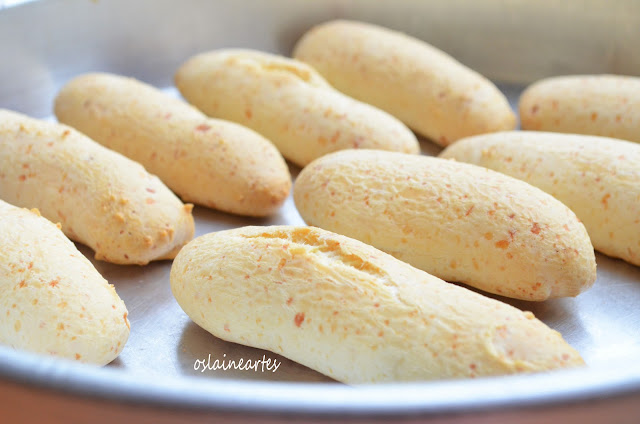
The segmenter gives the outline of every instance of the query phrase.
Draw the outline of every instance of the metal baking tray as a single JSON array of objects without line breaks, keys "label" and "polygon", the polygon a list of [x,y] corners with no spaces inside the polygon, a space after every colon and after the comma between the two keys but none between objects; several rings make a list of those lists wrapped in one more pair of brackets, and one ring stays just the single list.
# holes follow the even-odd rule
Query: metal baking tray
[{"label": "metal baking tray", "polygon": [[[582,354],[589,366],[584,369],[523,376],[357,387],[344,386],[276,354],[221,341],[193,324],[172,298],[168,281],[170,262],[165,261],[145,266],[119,266],[93,261],[99,271],[113,284],[128,306],[132,332],[121,357],[102,369],[0,348],[0,422],[104,422],[116,420],[147,422],[278,422],[296,419],[308,422],[385,420],[419,422],[638,422],[640,413],[640,268],[597,254],[598,278],[594,288],[578,297],[537,303],[505,300],[518,308],[529,310],[560,333]],[[612,73],[640,75],[640,3],[634,0],[563,2],[515,0],[391,1],[288,0],[218,1],[194,0],[46,0],[0,9],[0,107],[52,120],[52,99],[62,84],[75,75],[90,71],[106,71],[135,77],[178,95],[172,87],[172,74],[184,60],[195,53],[220,47],[246,47],[288,55],[299,36],[314,24],[338,17],[362,20],[401,30],[434,44],[495,81],[514,104],[524,85],[544,76],[574,73]],[[278,214],[266,219],[241,218],[197,206],[194,211],[197,234],[245,225],[303,224],[290,197]],[[195,370],[197,359],[260,359],[264,357],[281,363],[277,371]],[[436,154],[440,149],[427,141],[421,141],[424,154]],[[293,176],[300,170],[291,165]],[[90,257],[89,249],[80,247]]]}]

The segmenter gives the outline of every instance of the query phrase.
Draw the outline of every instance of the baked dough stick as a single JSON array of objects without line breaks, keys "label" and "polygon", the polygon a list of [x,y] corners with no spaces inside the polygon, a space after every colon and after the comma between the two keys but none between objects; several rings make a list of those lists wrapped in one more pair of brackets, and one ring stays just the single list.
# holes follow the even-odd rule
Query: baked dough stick
[{"label": "baked dough stick", "polygon": [[355,100],[335,90],[313,69],[302,62],[271,54],[249,50],[219,50],[196,55],[180,67],[175,76],[175,84],[185,99],[208,115],[237,122],[253,129],[271,140],[278,148],[285,158],[302,167],[316,158],[333,151],[351,148],[363,148],[419,153],[419,145],[415,136],[406,126],[386,112]]},{"label": "baked dough stick", "polygon": [[506,98],[491,81],[463,65],[447,54],[423,41],[392,30],[360,22],[338,20],[319,25],[309,31],[303,36],[294,49],[294,57],[312,66],[337,89],[357,99],[374,105],[392,114],[417,132],[429,138],[441,146],[446,146],[460,138],[476,134],[515,129],[515,117]]},{"label": "baked dough stick", "polygon": [[204,235],[192,241],[177,256],[172,266],[170,280],[173,293],[181,307],[198,325],[221,339],[276,352],[342,382],[354,384],[472,377],[542,371],[583,365],[582,358],[562,338],[560,334],[550,329],[531,314],[436,278],[361,242],[313,227],[246,227]]},{"label": "baked dough stick", "polygon": [[530,130],[605,136],[637,142],[640,142],[640,77],[612,75],[575,75],[543,79],[529,86],[520,97],[519,110],[522,129]]},{"label": "baked dough stick", "polygon": [[173,258],[179,249],[194,236],[194,223],[191,213],[192,205],[185,205],[156,177],[150,174],[139,164],[100,145],[72,128],[31,118],[14,112],[0,110],[0,198],[15,205],[26,207],[37,207],[45,218],[62,223],[62,229],[69,238],[87,245],[94,250],[96,259],[121,264],[145,264],[153,260]]},{"label": "baked dough stick", "polygon": [[399,153],[351,150],[333,153],[317,160],[301,171],[294,184],[294,201],[305,223],[361,240],[444,280],[464,283],[485,291],[519,299],[538,301],[556,297],[575,296],[592,286],[596,278],[596,266],[593,248],[584,226],[570,209],[547,193],[522,181],[481,167],[433,157],[407,155]]},{"label": "baked dough stick", "polygon": [[276,148],[268,140],[251,130],[234,123],[208,118],[195,108],[180,100],[172,98],[151,86],[130,78],[107,74],[87,74],[75,78],[62,88],[55,101],[55,112],[60,122],[70,125],[103,145],[139,162],[150,172],[156,175],[183,200],[237,214],[253,216],[264,216],[273,213],[282,205],[291,188],[291,177],[286,163]]},{"label": "baked dough stick", "polygon": [[602,137],[540,132],[514,131],[472,137],[462,140],[441,153],[441,157],[454,159],[488,168],[527,182],[550,194],[572,209],[585,226],[595,249],[611,256],[621,258],[635,265],[640,265],[640,145],[626,141]]},{"label": "baked dough stick", "polygon": [[122,350],[128,338],[130,330],[126,307],[114,289],[64,235],[57,226],[39,215],[38,210],[19,209],[0,200],[0,316],[0,343],[18,349],[57,356],[82,362],[104,365],[116,358]]}]

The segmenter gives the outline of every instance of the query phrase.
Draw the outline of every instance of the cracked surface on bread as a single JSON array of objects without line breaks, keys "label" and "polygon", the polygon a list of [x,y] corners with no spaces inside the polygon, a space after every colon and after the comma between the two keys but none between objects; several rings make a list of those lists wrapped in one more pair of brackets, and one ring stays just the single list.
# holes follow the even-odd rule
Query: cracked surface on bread
[{"label": "cracked surface on bread", "polygon": [[301,62],[276,55],[249,50],[235,49],[225,49],[200,54],[191,58],[179,68],[175,76],[176,87],[187,100],[209,116],[233,121],[253,129],[273,142],[285,158],[300,166],[304,166],[316,158],[333,151],[350,148],[365,148],[418,153],[419,147],[416,137],[404,124],[384,111],[346,96],[334,89],[311,67]]},{"label": "cracked surface on bread", "polygon": [[352,384],[471,377],[540,371],[583,365],[582,359],[559,335],[528,313],[438,279],[361,242],[313,227],[248,227],[208,234],[195,239],[182,250],[174,262],[171,272],[172,291],[181,307],[199,325],[221,339],[276,352],[338,380]]}]

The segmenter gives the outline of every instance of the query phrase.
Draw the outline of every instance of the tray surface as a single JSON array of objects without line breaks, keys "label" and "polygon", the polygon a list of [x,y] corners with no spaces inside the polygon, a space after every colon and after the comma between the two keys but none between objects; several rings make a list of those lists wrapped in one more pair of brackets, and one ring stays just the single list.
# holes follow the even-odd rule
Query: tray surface
[{"label": "tray surface", "polygon": [[[395,6],[355,1],[296,2],[292,0],[229,2],[183,1],[128,1],[50,0],[0,10],[0,106],[50,120],[52,99],[59,87],[73,76],[90,71],[106,71],[132,76],[162,88],[172,96],[179,96],[170,81],[177,66],[193,53],[221,47],[248,47],[287,55],[297,38],[312,25],[338,16],[364,20],[409,32],[440,47],[496,81],[514,106],[523,87],[533,79],[561,73],[640,73],[638,58],[624,56],[629,40],[640,39],[640,22],[632,22],[634,1],[603,2],[591,1],[594,10],[579,11],[563,4],[550,11],[523,1],[487,1],[481,10],[470,1],[397,1]],[[565,337],[583,356],[589,368],[541,375],[403,385],[395,385],[392,396],[388,386],[354,390],[276,354],[218,340],[191,322],[172,297],[169,285],[170,262],[164,261],[143,267],[114,265],[91,260],[126,302],[131,323],[131,335],[122,355],[102,370],[0,348],[0,379],[90,396],[181,407],[303,413],[347,411],[351,413],[434,413],[533,404],[547,405],[622,395],[640,395],[640,268],[597,253],[598,278],[593,288],[577,297],[536,303],[497,298],[534,314]],[[264,219],[243,218],[196,206],[196,235],[244,225],[304,224],[290,196],[279,213]],[[203,361],[244,358],[258,361],[264,358],[281,363],[276,371],[204,370]],[[547,40],[558,37],[554,46],[546,46],[547,51],[524,51],[536,36]],[[542,20],[549,15],[561,23],[544,32],[527,23],[532,19]],[[599,18],[612,31],[606,34],[600,28],[590,35],[586,28]],[[422,139],[423,154],[437,154],[440,148]],[[89,248],[79,246],[84,255],[93,256]],[[300,169],[290,164],[292,176]],[[448,16],[450,28],[441,23]],[[470,32],[477,31],[477,43]]]}]

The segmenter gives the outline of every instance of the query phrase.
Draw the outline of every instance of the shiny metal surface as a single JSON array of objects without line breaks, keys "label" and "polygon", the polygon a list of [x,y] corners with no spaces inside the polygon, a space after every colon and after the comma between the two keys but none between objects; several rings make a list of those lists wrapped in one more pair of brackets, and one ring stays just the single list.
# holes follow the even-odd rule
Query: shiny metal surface
[{"label": "shiny metal surface", "polygon": [[[155,263],[145,267],[123,266],[94,262],[98,270],[114,285],[129,309],[132,333],[121,357],[102,370],[0,348],[0,410],[12,411],[21,403],[11,397],[25,388],[30,400],[54,411],[57,405],[78,402],[91,412],[91,404],[114,411],[155,411],[160,406],[171,413],[153,419],[165,423],[173,417],[195,422],[215,417],[230,422],[272,422],[294,417],[321,422],[339,416],[344,420],[365,420],[373,416],[421,421],[464,422],[531,422],[536,419],[561,419],[565,422],[595,422],[620,416],[619,423],[640,416],[640,277],[640,268],[597,254],[598,278],[594,288],[574,299],[561,299],[538,303],[507,301],[519,308],[529,310],[563,335],[589,363],[588,369],[541,375],[351,389],[275,354],[225,342],[214,338],[191,322],[172,298],[168,280],[170,262]],[[133,76],[177,94],[170,84],[174,70],[191,54],[219,47],[249,47],[288,55],[296,39],[313,24],[337,17],[360,19],[407,31],[453,54],[464,63],[495,79],[514,105],[523,85],[535,79],[553,74],[605,72],[640,75],[640,56],[635,53],[640,35],[640,3],[634,0],[567,2],[509,0],[397,1],[393,2],[265,0],[260,1],[46,0],[4,9],[0,12],[0,106],[51,120],[53,95],[70,78],[86,71],[105,71]],[[198,207],[194,211],[197,234],[244,225],[303,224],[290,198],[279,213],[267,219],[246,219]],[[195,362],[208,359],[272,359],[282,363],[276,371],[195,370]],[[421,145],[425,154],[436,154],[440,148],[424,140]],[[58,410],[56,417],[62,417],[69,408]],[[50,405],[45,400],[51,397],[57,400]]]}]

